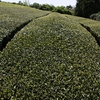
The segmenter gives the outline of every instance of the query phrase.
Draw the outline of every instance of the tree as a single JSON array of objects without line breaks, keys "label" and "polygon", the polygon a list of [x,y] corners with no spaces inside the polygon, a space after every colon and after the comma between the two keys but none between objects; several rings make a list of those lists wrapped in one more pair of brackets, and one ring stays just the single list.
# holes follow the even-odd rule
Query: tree
[{"label": "tree", "polygon": [[75,15],[88,18],[88,16],[89,18],[91,14],[96,13],[99,11],[100,11],[100,0],[77,0],[77,2],[75,10]]},{"label": "tree", "polygon": [[30,5],[29,0],[23,0],[23,4],[26,6],[29,6]]},{"label": "tree", "polygon": [[53,7],[55,6],[47,4],[44,4],[40,5],[40,7],[41,10],[46,10],[51,11],[55,8]]},{"label": "tree", "polygon": [[70,5],[69,5],[65,8],[70,9],[74,8]]},{"label": "tree", "polygon": [[54,11],[62,14],[68,14],[72,15],[72,13],[64,6],[59,6],[55,7]]},{"label": "tree", "polygon": [[19,1],[18,3],[19,5],[23,5],[22,1]]},{"label": "tree", "polygon": [[30,5],[32,7],[38,9],[40,8],[40,4],[38,3],[32,3],[34,4]]}]

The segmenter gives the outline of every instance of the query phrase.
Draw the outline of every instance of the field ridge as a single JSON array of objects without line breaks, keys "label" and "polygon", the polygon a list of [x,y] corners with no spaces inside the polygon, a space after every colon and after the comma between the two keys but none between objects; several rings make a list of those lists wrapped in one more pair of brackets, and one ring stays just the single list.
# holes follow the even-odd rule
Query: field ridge
[{"label": "field ridge", "polygon": [[99,37],[90,27],[80,23],[82,27],[86,29],[95,39],[98,45],[100,46],[100,38]]}]

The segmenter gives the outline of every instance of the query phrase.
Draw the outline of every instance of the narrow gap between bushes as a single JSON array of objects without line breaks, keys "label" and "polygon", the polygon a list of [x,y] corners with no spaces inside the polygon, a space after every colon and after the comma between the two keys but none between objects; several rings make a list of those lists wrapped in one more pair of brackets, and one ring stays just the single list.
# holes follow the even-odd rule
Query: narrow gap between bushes
[{"label": "narrow gap between bushes", "polygon": [[[6,46],[13,38],[17,32],[18,32],[32,21],[34,20],[32,19],[30,20],[29,20],[26,22],[15,28],[10,34],[3,38],[0,44],[0,51],[3,51],[4,48],[6,48]],[[36,19],[49,15],[49,13],[47,14],[42,16],[36,17]]]},{"label": "narrow gap between bushes", "polygon": [[86,29],[90,34],[91,32],[91,34],[95,39],[98,45],[100,46],[100,39],[98,35],[94,32],[91,30],[91,28],[81,23],[79,24]]}]

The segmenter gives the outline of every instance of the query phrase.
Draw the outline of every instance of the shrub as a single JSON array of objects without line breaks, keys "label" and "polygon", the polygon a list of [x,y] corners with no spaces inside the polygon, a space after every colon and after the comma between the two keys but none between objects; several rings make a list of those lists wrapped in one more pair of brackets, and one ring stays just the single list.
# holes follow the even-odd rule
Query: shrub
[{"label": "shrub", "polygon": [[96,20],[100,21],[100,11],[99,13],[93,14],[90,16],[90,19]]},{"label": "shrub", "polygon": [[68,14],[72,15],[72,14],[68,9],[63,6],[57,6],[59,7],[55,7],[54,11],[62,14]]}]

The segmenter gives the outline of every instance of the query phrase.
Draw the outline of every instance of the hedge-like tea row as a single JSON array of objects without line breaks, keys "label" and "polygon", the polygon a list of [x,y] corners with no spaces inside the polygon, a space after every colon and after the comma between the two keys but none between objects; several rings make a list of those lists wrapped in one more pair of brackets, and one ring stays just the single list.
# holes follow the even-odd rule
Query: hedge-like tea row
[{"label": "hedge-like tea row", "polygon": [[15,30],[24,23],[28,21],[47,14],[50,12],[46,12],[45,10],[45,12],[38,10],[27,7],[16,5],[11,4],[7,3],[0,3],[0,49],[2,45],[2,42],[3,38],[7,37],[8,36]]},{"label": "hedge-like tea row", "polygon": [[[68,17],[73,21],[77,21],[77,23],[83,24],[88,27],[94,32],[97,37],[98,37],[100,43],[100,22],[98,21],[91,20],[84,18],[72,16],[67,15],[67,17]],[[66,16],[66,15],[65,14],[65,16]]]},{"label": "hedge-like tea row", "polygon": [[75,21],[72,21],[72,19],[64,17],[64,15],[61,15],[56,13],[52,13],[47,16],[39,18],[35,20],[34,20],[24,28],[18,33],[15,36],[12,40],[3,51],[0,55],[0,71],[1,69],[0,76],[0,83],[1,81],[0,88],[0,97],[5,99],[18,100],[96,100],[94,99],[99,100],[100,98],[100,73],[99,75],[100,69],[100,60],[99,62],[100,56],[100,49],[95,40],[88,31]]}]

